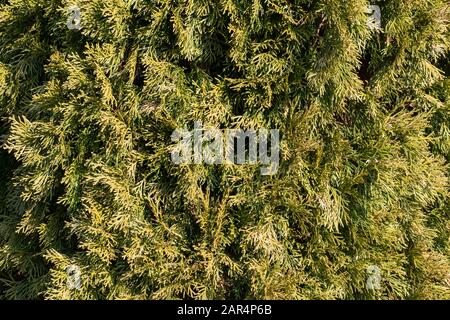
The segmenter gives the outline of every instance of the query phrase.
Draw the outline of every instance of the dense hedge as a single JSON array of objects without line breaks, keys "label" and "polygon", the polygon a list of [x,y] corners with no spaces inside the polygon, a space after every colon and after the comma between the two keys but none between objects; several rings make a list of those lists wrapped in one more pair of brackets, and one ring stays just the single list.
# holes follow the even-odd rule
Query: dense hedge
[{"label": "dense hedge", "polygon": [[[0,185],[0,297],[7,299],[206,299],[417,299],[450,298],[449,222],[450,82],[448,78],[449,8],[446,0],[399,0],[371,1],[381,8],[381,29],[368,24],[367,0],[329,0],[0,0],[0,114],[1,118]],[[278,129],[280,133],[280,163],[276,175],[262,176],[259,165],[174,164],[171,160],[172,132],[180,128],[192,129],[195,121],[220,129]],[[80,7],[81,28],[69,28],[69,6]],[[378,286],[368,286],[369,270],[380,272]],[[80,285],[73,285],[68,267],[81,272]]]}]

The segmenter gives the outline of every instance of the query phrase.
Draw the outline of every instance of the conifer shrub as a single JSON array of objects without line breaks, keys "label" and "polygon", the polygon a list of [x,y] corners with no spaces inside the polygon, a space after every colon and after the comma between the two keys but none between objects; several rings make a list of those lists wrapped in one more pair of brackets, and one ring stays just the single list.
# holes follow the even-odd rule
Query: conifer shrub
[{"label": "conifer shrub", "polygon": [[[0,299],[450,299],[450,227],[449,166],[450,155],[449,4],[444,0],[233,0],[0,0]],[[175,164],[171,158],[173,132],[181,127],[191,131],[196,121],[217,129],[276,129],[280,131],[278,171],[271,175],[261,175],[259,164]],[[379,7],[382,21],[371,21],[370,4]]]}]

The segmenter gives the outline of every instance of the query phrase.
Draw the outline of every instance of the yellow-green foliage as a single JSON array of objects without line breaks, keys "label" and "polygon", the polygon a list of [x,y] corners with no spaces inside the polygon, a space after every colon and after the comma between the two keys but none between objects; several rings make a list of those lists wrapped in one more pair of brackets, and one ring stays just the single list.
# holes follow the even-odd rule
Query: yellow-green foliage
[{"label": "yellow-green foliage", "polygon": [[[9,299],[396,299],[450,299],[450,230],[449,165],[450,156],[449,7],[446,0],[396,0],[372,1],[382,9],[382,30],[368,28],[367,0],[0,0],[0,298]],[[178,128],[192,128],[195,120],[217,128],[279,128],[281,135],[281,162],[276,176],[261,176],[257,165],[175,165],[170,158],[172,131]],[[377,266],[381,272],[381,288],[372,291],[366,286],[368,266]],[[81,9],[81,29],[67,28],[68,8],[75,4]],[[67,285],[69,265],[81,268],[81,286],[78,290]]]}]

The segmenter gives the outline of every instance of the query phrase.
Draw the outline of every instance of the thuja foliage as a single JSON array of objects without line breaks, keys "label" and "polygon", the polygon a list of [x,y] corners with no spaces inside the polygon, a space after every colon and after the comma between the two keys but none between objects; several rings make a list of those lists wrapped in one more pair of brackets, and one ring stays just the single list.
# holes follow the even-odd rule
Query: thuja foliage
[{"label": "thuja foliage", "polygon": [[[0,191],[0,297],[4,299],[445,299],[450,297],[449,163],[450,155],[449,6],[446,0],[293,0],[0,0],[0,112],[1,116]],[[192,129],[195,120],[216,128],[275,128],[280,130],[280,168],[274,176],[261,176],[258,165],[175,165],[170,159],[172,132],[178,128]],[[381,6],[382,29],[368,27],[367,8],[371,3]],[[75,5],[81,9],[81,29],[67,28],[68,8]],[[380,269],[381,283],[377,289],[366,286],[369,265]],[[81,272],[81,287],[68,286],[67,266],[77,266]]]}]

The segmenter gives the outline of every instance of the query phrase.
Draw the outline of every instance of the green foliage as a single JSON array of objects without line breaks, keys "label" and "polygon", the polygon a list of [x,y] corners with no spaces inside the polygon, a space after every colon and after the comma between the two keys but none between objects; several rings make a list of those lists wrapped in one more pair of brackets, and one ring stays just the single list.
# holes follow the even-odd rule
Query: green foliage
[{"label": "green foliage", "polygon": [[[382,0],[382,31],[367,27],[367,0],[72,0],[0,0],[0,180],[0,297],[6,299],[414,299],[450,299],[450,226],[449,167],[450,155],[449,6],[446,0]],[[178,128],[191,128],[196,120],[218,128],[278,128],[281,133],[281,162],[277,175],[263,177],[254,165],[175,165],[170,161],[171,133]],[[366,286],[368,266],[379,266],[382,280],[380,289],[370,291]],[[67,10],[72,4],[81,7],[81,29],[67,29]],[[80,266],[83,284],[79,290],[67,286],[67,266]]]}]

